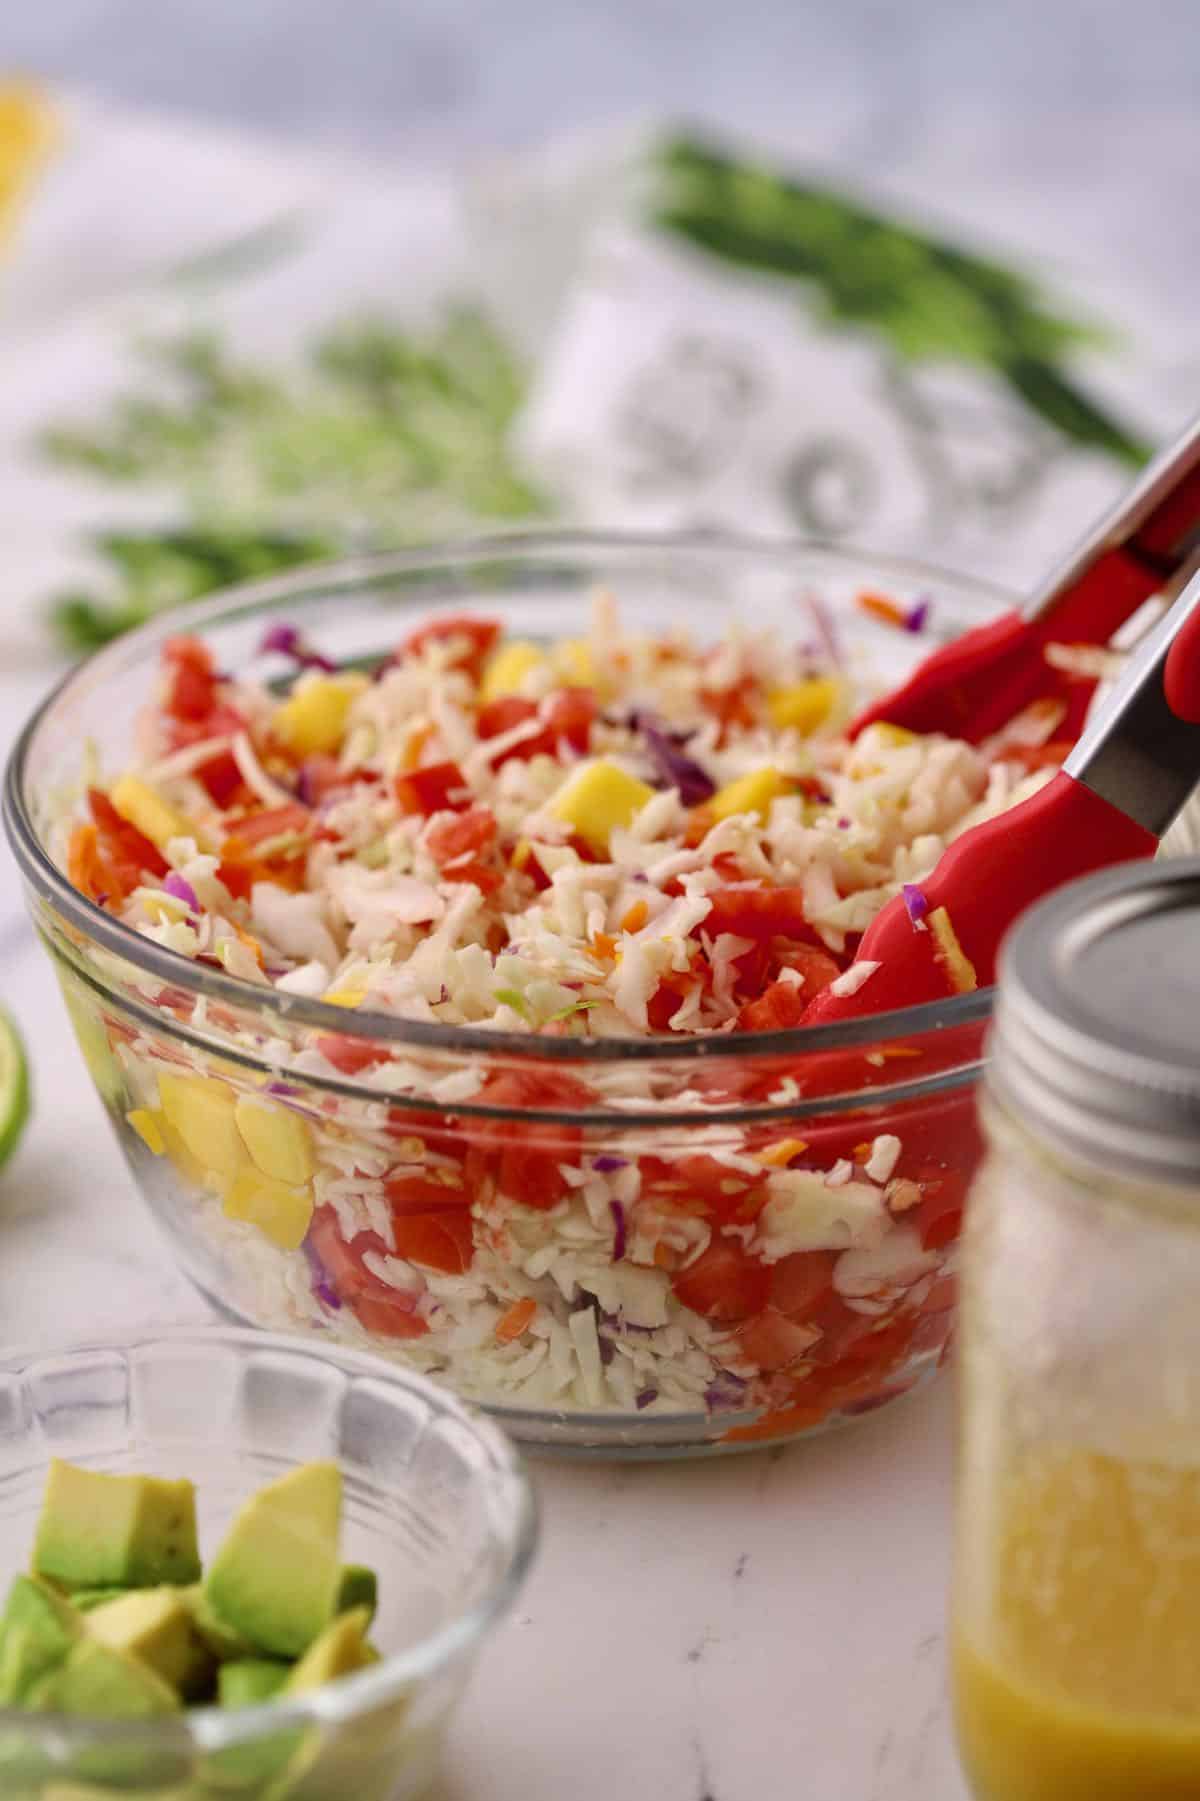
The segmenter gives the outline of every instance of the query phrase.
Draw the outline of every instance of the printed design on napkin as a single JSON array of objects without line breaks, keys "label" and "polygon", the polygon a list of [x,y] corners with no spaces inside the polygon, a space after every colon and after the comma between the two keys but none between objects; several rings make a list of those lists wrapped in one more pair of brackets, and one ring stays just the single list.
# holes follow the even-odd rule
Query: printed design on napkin
[{"label": "printed design on napkin", "polygon": [[0,81],[0,242],[7,236],[56,140],[57,132],[54,110],[40,90],[24,81]]},{"label": "printed design on napkin", "polygon": [[522,450],[568,511],[598,524],[616,519],[650,529],[705,527],[794,532],[955,559],[982,572],[1022,580],[1111,494],[1149,452],[1140,432],[1093,394],[1081,372],[1114,366],[1118,347],[1070,306],[1052,306],[1033,279],[1015,269],[820,183],[804,181],[688,134],[652,144],[642,163],[635,207],[594,234],[541,366],[519,431]]},{"label": "printed design on napkin", "polygon": [[241,359],[216,333],[206,330],[139,346],[133,380],[95,425],[54,425],[43,434],[42,451],[57,465],[120,487],[167,487],[176,498],[180,522],[168,529],[104,531],[92,541],[108,572],[105,582],[56,596],[53,616],[60,636],[73,649],[93,648],[162,609],[224,586],[344,552],[378,549],[452,533],[477,522],[520,519],[540,510],[540,496],[518,471],[507,447],[508,429],[525,393],[522,372],[507,345],[481,312],[458,306],[424,334],[380,318],[344,324],[316,338],[297,364],[280,369]]}]

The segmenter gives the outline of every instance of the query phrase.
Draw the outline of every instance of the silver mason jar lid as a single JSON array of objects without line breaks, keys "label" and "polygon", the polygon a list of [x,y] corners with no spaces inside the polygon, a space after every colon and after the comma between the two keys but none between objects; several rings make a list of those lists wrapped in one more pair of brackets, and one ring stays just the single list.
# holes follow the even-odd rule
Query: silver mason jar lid
[{"label": "silver mason jar lid", "polygon": [[1200,1185],[1200,858],[1121,865],[1056,891],[1025,915],[1003,950],[987,1085],[1006,1109],[1044,1140],[1101,1167],[1109,1175]]}]

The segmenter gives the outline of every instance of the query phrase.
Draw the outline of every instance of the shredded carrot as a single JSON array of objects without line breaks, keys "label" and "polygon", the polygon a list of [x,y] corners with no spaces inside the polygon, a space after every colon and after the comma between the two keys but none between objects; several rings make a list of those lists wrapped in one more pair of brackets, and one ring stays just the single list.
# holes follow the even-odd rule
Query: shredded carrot
[{"label": "shredded carrot", "polygon": [[807,1148],[807,1141],[796,1138],[785,1138],[757,1153],[756,1161],[771,1167],[783,1167]]},{"label": "shredded carrot", "polygon": [[640,898],[628,908],[621,922],[621,929],[626,932],[632,933],[640,930],[646,923],[649,916],[649,909],[645,900]]},{"label": "shredded carrot", "polygon": [[72,831],[68,848],[68,875],[73,885],[94,900],[98,897],[93,891],[92,876],[94,872],[97,846],[97,829],[92,823],[80,823]]},{"label": "shredded carrot", "polygon": [[864,1162],[868,1160],[871,1154],[872,1147],[870,1142],[864,1142],[854,1146],[852,1154],[853,1160],[857,1162]]},{"label": "shredded carrot", "polygon": [[250,934],[233,922],[230,922],[237,938],[253,955],[260,969],[264,968],[264,960],[262,950],[258,941]]},{"label": "shredded carrot", "polygon": [[940,907],[928,915],[928,924],[936,943],[935,955],[945,970],[955,991],[960,993],[975,991],[978,986],[977,972],[962,947],[946,909]]},{"label": "shredded carrot", "polygon": [[595,955],[603,959],[612,959],[615,953],[616,940],[606,932],[598,931],[592,935],[592,945]]},{"label": "shredded carrot", "polygon": [[413,730],[409,735],[402,758],[402,770],[407,771],[415,770],[419,765],[422,752],[426,744],[434,734],[435,728],[432,723],[428,723]]},{"label": "shredded carrot", "polygon": [[496,1325],[494,1335],[498,1343],[507,1344],[521,1337],[531,1323],[537,1312],[537,1302],[531,1298],[527,1297],[516,1302],[509,1308]]},{"label": "shredded carrot", "polygon": [[885,596],[865,590],[858,595],[857,603],[861,610],[889,624],[905,628],[907,621],[906,610],[895,601]]},{"label": "shredded carrot", "polygon": [[673,1259],[671,1249],[661,1242],[655,1245],[653,1256],[655,1265],[663,1269],[669,1270],[673,1268]]},{"label": "shredded carrot", "polygon": [[880,1047],[880,1055],[885,1060],[898,1060],[918,1058],[923,1054],[919,1048],[912,1046],[895,1045]]}]

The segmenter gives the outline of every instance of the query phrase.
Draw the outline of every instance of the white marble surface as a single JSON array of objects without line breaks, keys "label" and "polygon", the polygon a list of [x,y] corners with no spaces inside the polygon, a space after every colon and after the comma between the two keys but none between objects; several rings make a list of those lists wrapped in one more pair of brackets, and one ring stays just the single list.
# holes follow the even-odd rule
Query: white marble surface
[{"label": "white marble surface", "polygon": [[[794,1801],[962,1801],[944,1704],[943,1616],[949,1541],[949,1395],[944,1383],[853,1429],[800,1447],[698,1465],[536,1467],[545,1525],[541,1558],[515,1613],[486,1652],[452,1736],[439,1801]],[[24,919],[15,870],[7,851],[0,855],[0,970],[3,995],[27,1036],[35,1079],[35,1116],[17,1155],[0,1176],[0,1337],[9,1342],[125,1323],[202,1320],[206,1309],[171,1266],[140,1206],[73,1043],[50,968]],[[0,748],[4,755],[49,673],[0,671]]]}]

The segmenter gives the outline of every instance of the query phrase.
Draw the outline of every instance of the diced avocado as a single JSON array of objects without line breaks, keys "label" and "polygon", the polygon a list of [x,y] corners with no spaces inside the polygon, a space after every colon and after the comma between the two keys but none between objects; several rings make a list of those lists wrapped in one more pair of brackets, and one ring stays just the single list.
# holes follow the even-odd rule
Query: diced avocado
[{"label": "diced avocado", "polygon": [[754,813],[765,823],[769,815],[771,802],[779,795],[787,791],[788,783],[778,770],[768,766],[736,779],[718,790],[705,805],[706,811],[717,821],[740,814]]},{"label": "diced avocado", "polygon": [[370,1623],[370,1613],[364,1605],[342,1614],[329,1625],[292,1669],[284,1691],[290,1695],[308,1692],[366,1667],[375,1660],[365,1636]]},{"label": "diced avocado", "polygon": [[259,1491],[242,1507],[212,1563],[205,1582],[205,1596],[217,1615],[261,1650],[282,1657],[301,1657],[334,1617],[342,1578],[338,1547],[342,1489],[340,1471],[333,1462],[314,1462],[299,1468]]},{"label": "diced avocado", "polygon": [[287,1682],[293,1666],[282,1660],[253,1658],[234,1661],[222,1665],[218,1673],[218,1702],[223,1708],[236,1709],[257,1706],[271,1699]]},{"label": "diced avocado", "polygon": [[124,1587],[112,1586],[94,1588],[71,1591],[71,1603],[80,1613],[86,1613],[111,1601],[118,1599],[132,1591]]},{"label": "diced avocado", "polygon": [[145,1476],[116,1476],[84,1469],[53,1459],[34,1546],[33,1567],[35,1574],[54,1579],[69,1589],[104,1586],[151,1587],[165,1582],[184,1584],[197,1580],[201,1572],[197,1543],[194,1488],[190,1480],[171,1481]]},{"label": "diced avocado", "polygon": [[0,1628],[0,1704],[11,1705],[20,1701],[37,1680],[63,1663],[82,1631],[84,1621],[65,1599],[35,1577],[17,1576],[10,1589]]},{"label": "diced avocado", "polygon": [[187,1699],[201,1692],[212,1670],[213,1658],[196,1630],[191,1614],[179,1588],[163,1587],[151,1590],[134,1590],[93,1610],[86,1618],[87,1633],[113,1649],[139,1659]]},{"label": "diced avocado", "polygon": [[225,1622],[209,1603],[201,1582],[178,1591],[192,1618],[194,1628],[203,1643],[220,1663],[249,1658],[255,1656],[255,1648],[248,1639]]},{"label": "diced avocado", "polygon": [[367,1607],[369,1624],[376,1612],[378,1587],[376,1573],[367,1566],[355,1564],[343,1565],[336,1610],[339,1615],[357,1607]]},{"label": "diced avocado", "polygon": [[647,803],[654,798],[654,790],[613,762],[601,759],[581,766],[555,796],[550,808],[551,814],[565,822],[598,853],[607,853],[611,831],[628,826]]},{"label": "diced avocado", "polygon": [[181,1710],[180,1696],[148,1666],[86,1635],[75,1642],[62,1664],[37,1680],[26,1699],[31,1708],[99,1718],[138,1718],[172,1713]]}]

